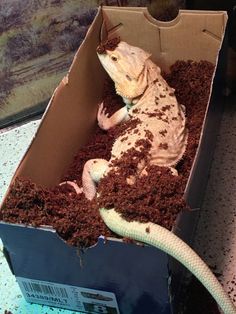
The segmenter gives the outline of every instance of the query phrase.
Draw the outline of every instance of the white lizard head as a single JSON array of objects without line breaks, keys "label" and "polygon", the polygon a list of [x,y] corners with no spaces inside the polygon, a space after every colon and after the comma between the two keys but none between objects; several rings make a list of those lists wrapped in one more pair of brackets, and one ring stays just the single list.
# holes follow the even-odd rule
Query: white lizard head
[{"label": "white lizard head", "polygon": [[137,47],[132,46],[123,41],[120,41],[115,49],[110,50],[108,49],[101,51],[97,50],[98,57],[101,63],[115,84],[116,90],[118,94],[125,98],[132,99],[137,97],[141,95],[144,91],[147,86],[147,73],[145,73],[145,64],[146,60],[150,58],[151,54],[148,53],[141,49]]}]

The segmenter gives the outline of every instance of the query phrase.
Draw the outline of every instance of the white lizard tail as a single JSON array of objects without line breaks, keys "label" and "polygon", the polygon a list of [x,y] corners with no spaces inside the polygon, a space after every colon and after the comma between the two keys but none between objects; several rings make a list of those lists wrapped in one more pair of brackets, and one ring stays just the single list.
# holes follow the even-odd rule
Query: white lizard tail
[{"label": "white lizard tail", "polygon": [[100,211],[102,218],[107,226],[114,232],[121,236],[126,237],[152,245],[167,253],[176,259],[188,269],[207,289],[225,314],[236,314],[236,308],[227,294],[215,276],[203,260],[182,240],[174,234],[165,228],[152,223],[129,222],[123,219],[120,214],[113,209],[108,210],[103,207]]}]

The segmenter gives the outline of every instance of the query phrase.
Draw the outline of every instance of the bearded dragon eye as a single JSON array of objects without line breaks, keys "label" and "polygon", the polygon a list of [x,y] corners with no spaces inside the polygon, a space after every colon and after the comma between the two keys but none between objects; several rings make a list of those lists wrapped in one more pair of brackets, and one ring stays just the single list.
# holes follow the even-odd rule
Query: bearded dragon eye
[{"label": "bearded dragon eye", "polygon": [[111,60],[113,61],[117,61],[117,57],[113,56],[111,56]]}]

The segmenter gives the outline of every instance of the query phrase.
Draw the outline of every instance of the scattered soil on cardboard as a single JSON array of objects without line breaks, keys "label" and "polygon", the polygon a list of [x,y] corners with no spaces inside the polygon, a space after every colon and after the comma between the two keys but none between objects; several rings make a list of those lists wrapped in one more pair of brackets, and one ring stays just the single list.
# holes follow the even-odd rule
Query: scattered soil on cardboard
[{"label": "scattered soil on cardboard", "polygon": [[[171,68],[170,74],[163,74],[170,86],[175,88],[178,102],[185,105],[189,132],[189,139],[186,153],[177,166],[179,176],[172,176],[168,169],[150,165],[147,169],[148,175],[136,180],[135,185],[128,185],[126,181],[127,175],[132,176],[139,160],[145,158],[149,148],[148,137],[139,143],[143,148],[138,154],[136,150],[131,150],[117,163],[119,169],[110,172],[108,176],[101,180],[98,187],[100,197],[90,202],[83,195],[76,195],[75,191],[68,185],[58,186],[51,189],[42,188],[24,178],[17,178],[7,198],[3,209],[0,213],[0,219],[8,222],[30,224],[34,226],[49,225],[56,229],[59,235],[71,245],[85,247],[95,244],[101,234],[107,237],[112,236],[112,232],[106,227],[99,215],[98,209],[101,205],[110,208],[115,207],[128,220],[135,220],[144,222],[151,221],[171,229],[179,212],[187,208],[183,198],[183,194],[198,143],[209,94],[210,86],[214,68],[209,62],[178,61]],[[98,127],[88,144],[78,152],[62,181],[74,180],[81,186],[81,176],[84,163],[88,160],[94,158],[101,158],[110,159],[112,145],[116,136],[123,134],[128,127],[132,128],[139,122],[130,120],[108,131],[103,131]],[[110,115],[123,105],[122,99],[115,92],[113,82],[107,81],[104,90],[104,104]]]}]

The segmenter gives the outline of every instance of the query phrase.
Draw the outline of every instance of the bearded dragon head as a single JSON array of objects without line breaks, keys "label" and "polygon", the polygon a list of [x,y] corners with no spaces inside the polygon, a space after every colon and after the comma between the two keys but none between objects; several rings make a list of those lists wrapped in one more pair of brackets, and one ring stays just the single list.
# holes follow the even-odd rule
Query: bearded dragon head
[{"label": "bearded dragon head", "polygon": [[121,40],[116,47],[111,50],[109,49],[100,49],[100,45],[97,50],[98,57],[101,63],[113,81],[114,81],[117,94],[121,95],[123,98],[132,99],[142,95],[148,84],[147,77],[147,71],[145,68],[145,63],[152,55],[137,47],[132,46]]}]

